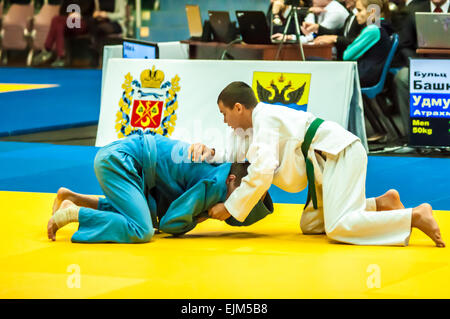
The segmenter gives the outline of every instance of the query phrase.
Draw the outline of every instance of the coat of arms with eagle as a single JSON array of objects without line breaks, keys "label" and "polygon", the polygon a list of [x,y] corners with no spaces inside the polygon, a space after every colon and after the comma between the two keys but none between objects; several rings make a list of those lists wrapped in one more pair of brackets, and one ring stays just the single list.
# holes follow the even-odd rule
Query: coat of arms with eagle
[{"label": "coat of arms with eagle", "polygon": [[253,80],[253,88],[259,101],[265,103],[286,106],[297,110],[306,111],[308,101],[309,89],[311,74],[278,73],[266,72],[255,72]]}]

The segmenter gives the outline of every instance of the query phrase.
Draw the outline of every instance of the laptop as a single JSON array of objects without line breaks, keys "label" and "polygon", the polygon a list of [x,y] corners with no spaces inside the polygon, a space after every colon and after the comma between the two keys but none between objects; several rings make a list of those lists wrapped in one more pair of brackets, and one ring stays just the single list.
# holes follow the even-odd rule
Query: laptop
[{"label": "laptop", "polygon": [[438,13],[420,12],[416,12],[415,15],[418,46],[420,48],[435,48],[450,49],[450,13]]},{"label": "laptop", "polygon": [[191,39],[201,39],[203,32],[202,22],[200,10],[198,5],[185,5],[186,14],[188,23],[189,31]]},{"label": "laptop", "polygon": [[149,42],[144,41],[140,41],[132,39],[124,38],[123,41],[123,58],[144,59],[155,59],[159,58],[159,49],[157,44]]},{"label": "laptop", "polygon": [[273,43],[270,32],[267,22],[265,14],[261,11],[242,11],[238,10],[236,13],[236,17],[238,21],[242,39],[245,43],[250,44],[269,44]]},{"label": "laptop", "polygon": [[[248,44],[265,44],[280,43],[282,40],[275,40],[271,38],[272,33],[268,25],[266,15],[261,11],[245,11],[237,10],[236,15],[238,22],[243,41]],[[286,38],[285,43],[299,43],[295,40],[287,40]]]},{"label": "laptop", "polygon": [[229,43],[236,39],[236,33],[235,26],[231,23],[228,11],[208,11],[209,19],[214,39],[214,40],[218,42]]}]

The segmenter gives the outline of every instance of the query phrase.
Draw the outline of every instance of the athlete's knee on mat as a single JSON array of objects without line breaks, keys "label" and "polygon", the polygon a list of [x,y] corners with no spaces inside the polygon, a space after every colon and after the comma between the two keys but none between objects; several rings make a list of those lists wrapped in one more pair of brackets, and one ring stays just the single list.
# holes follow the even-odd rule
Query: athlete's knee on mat
[{"label": "athlete's knee on mat", "polygon": [[332,239],[334,239],[341,231],[342,226],[340,225],[340,221],[338,220],[339,221],[335,221],[333,224],[328,222],[324,224],[325,228],[325,232],[328,237]]},{"label": "athlete's knee on mat", "polygon": [[338,237],[338,233],[340,232],[336,231],[336,228],[331,228],[333,229],[327,228],[326,227],[325,232],[328,238],[335,240],[337,240],[336,238]]},{"label": "athlete's knee on mat", "polygon": [[306,235],[311,234],[321,234],[325,233],[324,223],[322,219],[316,218],[310,218],[302,216],[300,223],[300,226],[302,233]]},{"label": "athlete's knee on mat", "polygon": [[151,232],[150,230],[148,231],[142,232],[137,235],[137,243],[144,243],[149,242],[152,238],[154,234],[154,230],[152,228]]},{"label": "athlete's knee on mat", "polygon": [[325,232],[323,225],[324,224],[313,224],[303,225],[301,224],[300,226],[302,233],[306,235],[317,234],[324,234]]},{"label": "athlete's knee on mat", "polygon": [[355,232],[355,225],[351,223],[347,222],[350,221],[346,218],[350,216],[343,216],[338,220],[333,223],[335,224],[325,223],[325,230],[327,237],[334,240],[338,240],[343,236],[351,236],[351,234]]},{"label": "athlete's knee on mat", "polygon": [[134,231],[135,233],[135,242],[139,243],[143,243],[148,242],[151,240],[154,235],[155,232],[153,226],[150,224],[145,224],[143,225],[138,226],[140,227],[135,227]]},{"label": "athlete's knee on mat", "polygon": [[140,242],[149,242],[152,238],[154,235],[154,230],[152,227],[151,230],[149,230],[142,232],[138,238],[139,238]]},{"label": "athlete's knee on mat", "polygon": [[119,242],[132,243],[144,243],[150,241],[154,234],[154,230],[151,221],[145,221],[145,220],[137,222],[120,214],[114,214],[112,219],[110,217],[108,224],[104,226],[111,232],[116,234],[120,238]]}]

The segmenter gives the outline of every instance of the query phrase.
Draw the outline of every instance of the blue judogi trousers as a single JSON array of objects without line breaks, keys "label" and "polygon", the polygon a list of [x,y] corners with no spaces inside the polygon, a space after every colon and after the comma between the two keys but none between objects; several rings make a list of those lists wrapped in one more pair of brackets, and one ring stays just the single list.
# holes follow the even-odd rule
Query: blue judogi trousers
[{"label": "blue judogi trousers", "polygon": [[118,149],[115,146],[103,148],[97,153],[94,163],[94,169],[98,180],[106,198],[100,198],[97,210],[89,208],[81,207],[79,213],[79,229],[72,237],[72,242],[103,242],[134,243],[149,242],[154,233],[154,226],[152,220],[148,201],[144,192],[144,184],[142,168],[133,156]]}]

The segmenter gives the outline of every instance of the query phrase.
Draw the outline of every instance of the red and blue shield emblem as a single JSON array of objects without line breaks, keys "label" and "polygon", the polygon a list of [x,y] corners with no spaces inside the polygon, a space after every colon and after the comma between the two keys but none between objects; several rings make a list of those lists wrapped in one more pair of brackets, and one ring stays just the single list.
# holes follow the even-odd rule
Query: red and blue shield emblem
[{"label": "red and blue shield emblem", "polygon": [[150,128],[155,129],[160,126],[162,117],[164,102],[156,100],[139,100],[133,100],[133,109],[131,117],[131,125],[134,127],[138,127],[144,130]]}]

